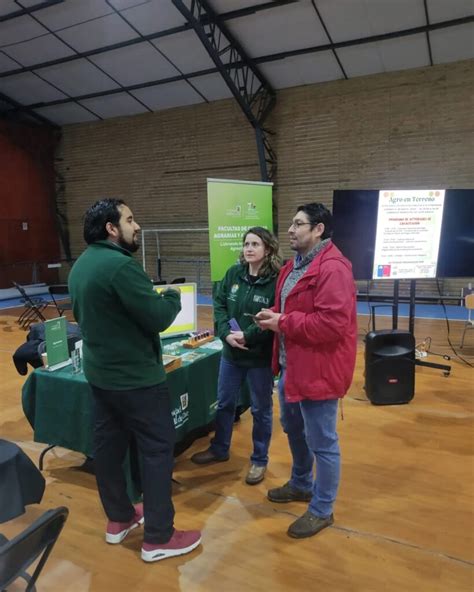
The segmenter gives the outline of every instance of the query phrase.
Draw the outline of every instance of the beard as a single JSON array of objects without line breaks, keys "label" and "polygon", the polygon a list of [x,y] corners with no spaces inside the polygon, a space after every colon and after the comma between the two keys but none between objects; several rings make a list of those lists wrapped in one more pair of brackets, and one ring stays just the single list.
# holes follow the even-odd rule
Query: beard
[{"label": "beard", "polygon": [[128,250],[130,253],[134,253],[138,251],[139,247],[139,243],[134,241],[135,240],[129,241],[127,241],[124,237],[122,232],[120,231],[117,243],[118,243],[118,245],[124,249]]}]

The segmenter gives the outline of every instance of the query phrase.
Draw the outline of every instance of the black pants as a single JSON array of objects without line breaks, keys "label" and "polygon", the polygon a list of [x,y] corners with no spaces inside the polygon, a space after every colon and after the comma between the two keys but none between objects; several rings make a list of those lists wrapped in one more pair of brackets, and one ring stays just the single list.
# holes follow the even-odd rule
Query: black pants
[{"label": "black pants", "polygon": [[166,384],[160,384],[152,387],[123,391],[104,390],[91,385],[95,404],[94,448],[96,479],[101,500],[108,520],[126,523],[134,517],[134,509],[126,491],[126,481],[122,465],[124,461],[131,434],[135,436],[142,469],[142,476],[145,528],[144,541],[154,544],[168,542],[173,534],[174,507],[171,498],[171,486],[173,462],[173,453],[176,436],[171,413],[170,398]]}]

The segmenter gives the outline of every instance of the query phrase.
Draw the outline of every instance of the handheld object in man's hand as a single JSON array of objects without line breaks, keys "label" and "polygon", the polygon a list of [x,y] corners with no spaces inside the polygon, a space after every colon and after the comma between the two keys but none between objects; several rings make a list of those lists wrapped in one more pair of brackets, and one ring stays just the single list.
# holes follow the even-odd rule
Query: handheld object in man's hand
[{"label": "handheld object in man's hand", "polygon": [[257,316],[251,313],[243,313],[243,316],[251,317],[253,321],[255,321],[257,317],[255,317]]}]

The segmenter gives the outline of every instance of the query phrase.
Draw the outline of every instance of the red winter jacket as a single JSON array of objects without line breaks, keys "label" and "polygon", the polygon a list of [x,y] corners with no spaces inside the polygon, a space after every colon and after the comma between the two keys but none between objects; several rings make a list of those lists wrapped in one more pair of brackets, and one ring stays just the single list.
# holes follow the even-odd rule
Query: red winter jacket
[{"label": "red winter jacket", "polygon": [[[285,397],[288,402],[296,402],[304,399],[321,400],[342,398],[346,393],[351,383],[355,364],[357,333],[356,308],[356,291],[350,263],[331,241],[326,248],[311,262],[307,270],[288,295],[285,302],[285,309],[279,321],[279,330],[285,337],[286,363]],[[282,268],[277,282],[274,311],[280,312],[281,298],[281,291],[287,277],[293,268],[293,259]],[[272,366],[276,375],[279,371],[279,333],[274,341]]]}]

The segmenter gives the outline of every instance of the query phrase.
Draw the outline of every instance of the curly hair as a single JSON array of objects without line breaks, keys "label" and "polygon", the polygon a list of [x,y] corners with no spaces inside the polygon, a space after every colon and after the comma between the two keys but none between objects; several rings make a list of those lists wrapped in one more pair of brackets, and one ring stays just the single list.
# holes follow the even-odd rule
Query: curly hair
[{"label": "curly hair", "polygon": [[[251,233],[259,237],[262,241],[266,250],[268,251],[260,268],[258,274],[259,277],[274,276],[278,274],[282,265],[282,259],[279,253],[279,247],[277,239],[274,235],[265,228],[257,226],[248,229],[243,236],[242,242],[244,245],[247,235]],[[247,264],[244,257],[242,249],[239,258],[239,262],[244,265]]]}]

